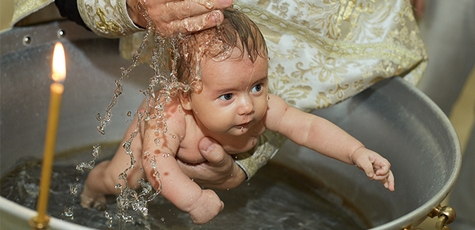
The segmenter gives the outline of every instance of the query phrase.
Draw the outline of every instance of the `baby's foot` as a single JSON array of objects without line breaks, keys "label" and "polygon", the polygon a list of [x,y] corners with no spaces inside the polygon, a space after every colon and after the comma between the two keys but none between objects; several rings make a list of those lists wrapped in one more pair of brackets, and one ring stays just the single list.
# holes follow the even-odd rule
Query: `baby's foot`
[{"label": "baby's foot", "polygon": [[106,204],[106,200],[104,196],[100,196],[95,198],[93,198],[82,193],[80,197],[81,199],[81,203],[80,203],[83,208],[87,208],[88,210],[91,206],[92,207],[100,211],[105,210],[107,206]]}]

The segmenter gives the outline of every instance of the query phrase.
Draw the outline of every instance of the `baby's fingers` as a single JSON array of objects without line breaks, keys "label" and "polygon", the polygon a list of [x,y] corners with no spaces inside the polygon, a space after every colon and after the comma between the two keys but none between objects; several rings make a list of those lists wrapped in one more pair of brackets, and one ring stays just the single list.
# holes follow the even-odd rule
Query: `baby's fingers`
[{"label": "baby's fingers", "polygon": [[375,165],[373,169],[375,173],[372,179],[377,180],[381,180],[387,178],[390,173],[391,173],[390,166],[385,164],[378,166]]},{"label": "baby's fingers", "polygon": [[373,166],[371,162],[369,161],[363,161],[358,163],[357,162],[356,166],[364,171],[369,178],[373,179],[374,175],[375,175]]},{"label": "baby's fingers", "polygon": [[388,176],[384,179],[381,180],[382,184],[383,182],[384,187],[391,191],[394,191],[395,190],[395,186],[394,177],[392,172],[390,169]]},{"label": "baby's fingers", "polygon": [[390,170],[390,166],[389,162],[385,162],[377,164],[375,164],[375,173],[372,179],[381,181],[382,184],[383,182],[384,187],[390,190],[390,191],[394,191],[394,177],[392,171]]}]

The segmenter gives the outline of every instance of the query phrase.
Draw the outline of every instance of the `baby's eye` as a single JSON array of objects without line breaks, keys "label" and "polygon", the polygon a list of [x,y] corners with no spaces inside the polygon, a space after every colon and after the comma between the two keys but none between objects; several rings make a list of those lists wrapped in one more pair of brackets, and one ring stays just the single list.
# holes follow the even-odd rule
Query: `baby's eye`
[{"label": "baby's eye", "polygon": [[224,100],[224,101],[231,100],[233,96],[233,94],[229,93],[228,94],[224,94],[219,97],[219,99]]},{"label": "baby's eye", "polygon": [[254,86],[251,90],[252,93],[260,92],[262,89],[262,84],[258,84]]}]

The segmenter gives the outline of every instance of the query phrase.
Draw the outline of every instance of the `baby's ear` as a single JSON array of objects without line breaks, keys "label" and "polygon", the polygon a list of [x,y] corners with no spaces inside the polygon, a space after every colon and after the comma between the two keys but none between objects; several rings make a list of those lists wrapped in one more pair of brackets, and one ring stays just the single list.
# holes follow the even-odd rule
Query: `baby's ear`
[{"label": "baby's ear", "polygon": [[179,97],[181,105],[184,110],[191,110],[191,94],[180,91],[179,93]]}]

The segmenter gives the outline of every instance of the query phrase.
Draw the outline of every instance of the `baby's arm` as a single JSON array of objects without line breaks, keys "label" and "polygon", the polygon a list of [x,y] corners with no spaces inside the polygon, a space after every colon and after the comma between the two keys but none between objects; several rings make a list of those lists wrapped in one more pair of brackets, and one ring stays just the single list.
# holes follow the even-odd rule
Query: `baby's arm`
[{"label": "baby's arm", "polygon": [[266,127],[271,130],[279,132],[298,144],[312,149],[322,154],[349,164],[355,164],[364,171],[372,179],[379,180],[383,183],[385,187],[392,191],[394,190],[394,178],[390,168],[390,164],[387,160],[377,153],[365,148],[362,143],[334,124],[327,120],[309,113],[306,113],[290,106],[279,97],[270,94],[269,107],[266,117]]},{"label": "baby's arm", "polygon": [[[161,194],[179,209],[189,213],[193,221],[198,224],[202,224],[206,223],[212,219],[224,208],[224,204],[213,190],[203,190],[182,171],[176,159],[176,154],[179,148],[180,142],[179,138],[184,131],[184,127],[175,127],[182,125],[173,123],[180,118],[175,119],[167,116],[167,123],[168,133],[157,133],[155,129],[155,118],[143,123],[144,127],[143,132],[143,156],[142,161],[144,172],[146,175],[147,179],[156,190],[161,189]],[[183,131],[173,132],[178,129],[183,129]],[[159,143],[155,142],[158,137]]]}]

